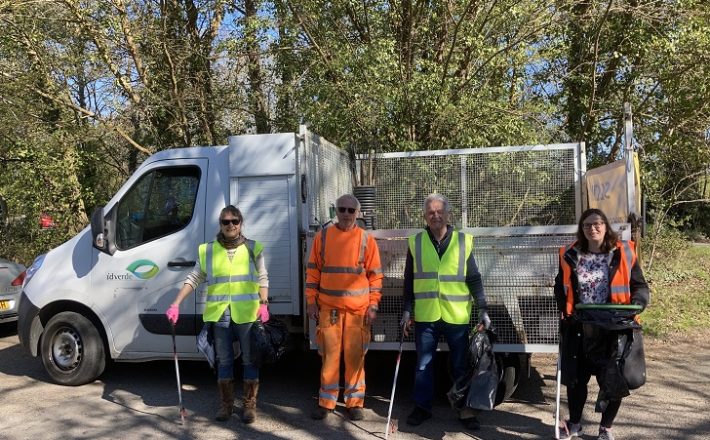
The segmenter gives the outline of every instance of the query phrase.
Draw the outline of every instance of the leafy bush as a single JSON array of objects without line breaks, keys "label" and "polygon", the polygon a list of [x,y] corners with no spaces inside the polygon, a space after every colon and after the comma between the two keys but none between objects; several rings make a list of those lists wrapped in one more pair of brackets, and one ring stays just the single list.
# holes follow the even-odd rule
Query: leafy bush
[{"label": "leafy bush", "polygon": [[647,333],[661,336],[679,332],[691,332],[695,330],[710,327],[710,255],[710,245],[694,245],[684,239],[678,231],[670,231],[664,235],[657,237],[657,251],[655,263],[645,274],[651,290],[651,304],[641,316]]}]

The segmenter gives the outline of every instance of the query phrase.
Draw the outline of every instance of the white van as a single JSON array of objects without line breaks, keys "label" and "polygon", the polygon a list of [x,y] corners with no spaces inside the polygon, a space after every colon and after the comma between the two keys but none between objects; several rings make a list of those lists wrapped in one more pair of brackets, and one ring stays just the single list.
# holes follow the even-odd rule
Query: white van
[{"label": "white van", "polygon": [[[334,215],[334,201],[343,193],[353,193],[361,200],[365,223],[378,242],[385,275],[382,300],[369,349],[395,350],[399,347],[403,276],[408,236],[422,229],[421,203],[430,192],[442,192],[452,201],[454,224],[475,236],[474,253],[483,277],[492,323],[498,329],[497,351],[501,375],[498,402],[512,393],[532,352],[557,352],[557,311],[552,292],[558,265],[558,248],[572,241],[583,202],[584,151],[582,143],[389,153],[357,158],[302,127],[298,133],[236,136],[226,146],[172,149],[150,156],[105,206],[95,212],[90,225],[71,240],[37,258],[27,272],[20,305],[18,331],[21,343],[33,356],[40,356],[51,378],[60,384],[77,385],[92,381],[103,372],[108,359],[127,362],[171,358],[170,326],[164,314],[195,263],[199,244],[215,239],[220,210],[229,203],[238,206],[244,214],[244,235],[264,243],[269,282],[270,313],[286,318],[291,329],[309,336],[313,348],[314,328],[304,315],[304,269],[313,237]],[[176,330],[178,355],[183,359],[200,359],[195,338],[201,328],[206,293],[203,286],[182,305]],[[412,334],[404,338],[404,350],[414,350]]]},{"label": "white van", "polygon": [[[40,356],[49,375],[58,383],[72,385],[87,383],[101,374],[109,358],[120,361],[140,361],[172,357],[171,330],[164,313],[196,262],[198,245],[216,238],[220,209],[230,204],[238,206],[244,214],[245,236],[263,242],[270,281],[270,309],[273,314],[290,316],[302,328],[302,259],[306,249],[305,238],[327,220],[328,206],[317,207],[316,197],[331,200],[352,189],[348,168],[338,165],[349,162],[346,153],[302,127],[300,133],[237,136],[230,138],[228,146],[170,149],[150,156],[105,206],[94,213],[91,224],[72,239],[36,259],[30,268],[24,285],[19,316],[18,332],[22,345],[34,356]],[[182,359],[201,358],[196,349],[196,336],[201,328],[205,291],[202,285],[197,293],[181,304],[181,316],[176,328],[178,353]],[[322,175],[320,167],[327,167],[329,162],[344,172]],[[321,187],[333,195],[328,196],[309,189]],[[320,185],[320,178],[329,180],[327,185]]]}]

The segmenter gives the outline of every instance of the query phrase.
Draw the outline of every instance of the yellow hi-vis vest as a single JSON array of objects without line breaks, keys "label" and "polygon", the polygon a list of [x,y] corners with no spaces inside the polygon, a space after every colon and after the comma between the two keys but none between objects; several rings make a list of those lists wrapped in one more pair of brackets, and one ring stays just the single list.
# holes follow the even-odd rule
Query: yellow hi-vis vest
[{"label": "yellow hi-vis vest", "polygon": [[413,257],[414,268],[413,273],[414,308],[415,320],[419,322],[434,322],[440,319],[452,324],[469,324],[472,306],[469,289],[466,283],[466,263],[473,249],[473,236],[457,231],[453,231],[448,247],[440,259],[427,231],[423,231],[408,238],[409,249]]},{"label": "yellow hi-vis vest", "polygon": [[217,322],[229,305],[232,322],[239,324],[255,321],[259,303],[259,291],[258,274],[255,264],[255,259],[263,250],[263,244],[252,240],[246,240],[245,245],[238,246],[231,261],[229,260],[226,249],[218,242],[211,242],[200,245],[199,250],[200,265],[206,274],[207,286],[206,304],[202,319],[206,322]]}]

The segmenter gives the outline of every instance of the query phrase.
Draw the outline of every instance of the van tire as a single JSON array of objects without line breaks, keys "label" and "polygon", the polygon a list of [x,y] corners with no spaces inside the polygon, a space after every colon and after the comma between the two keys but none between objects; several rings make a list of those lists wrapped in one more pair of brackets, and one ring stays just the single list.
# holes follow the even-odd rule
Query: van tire
[{"label": "van tire", "polygon": [[105,368],[106,362],[104,344],[100,335],[93,323],[84,316],[74,312],[62,312],[51,318],[42,335],[41,344],[42,361],[47,372],[57,384],[74,386],[86,384],[98,378]]},{"label": "van tire", "polygon": [[496,356],[499,369],[499,380],[494,406],[497,406],[507,399],[510,398],[517,388],[521,374],[521,366],[519,361],[515,355],[503,356]]}]

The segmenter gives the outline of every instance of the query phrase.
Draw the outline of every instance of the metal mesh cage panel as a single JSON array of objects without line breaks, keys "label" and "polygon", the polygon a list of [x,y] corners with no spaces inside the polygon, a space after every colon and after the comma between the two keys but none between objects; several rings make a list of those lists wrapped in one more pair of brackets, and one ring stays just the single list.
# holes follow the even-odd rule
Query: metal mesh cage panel
[{"label": "metal mesh cage panel", "polygon": [[[510,236],[475,236],[474,254],[482,276],[488,304],[489,315],[497,331],[499,344],[557,344],[558,313],[553,294],[554,280],[558,270],[558,251],[560,247],[573,241],[573,234]],[[373,328],[373,339],[379,342],[397,342],[399,337],[399,320],[401,316],[404,269],[407,252],[407,237],[378,239],[385,277],[378,321]],[[473,309],[471,325],[476,325],[478,311]],[[404,341],[412,342],[414,337],[410,334]],[[383,336],[380,340],[376,339],[378,334]]]},{"label": "metal mesh cage panel", "polygon": [[575,144],[568,144],[568,148],[514,147],[503,147],[492,149],[458,150],[454,153],[426,152],[379,155],[374,158],[376,195],[377,204],[376,223],[380,229],[400,229],[421,227],[423,222],[421,214],[423,200],[431,193],[441,193],[450,200],[452,211],[451,222],[460,227],[497,227],[571,224],[575,222]]},{"label": "metal mesh cage panel", "polygon": [[313,171],[309,174],[309,187],[313,194],[312,212],[310,219],[322,224],[331,219],[329,209],[340,195],[352,192],[352,163],[347,153],[323,138],[311,132],[307,132],[306,138],[308,154],[307,153],[308,168]]}]

